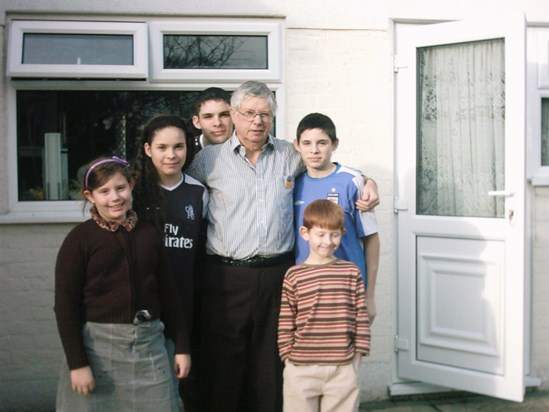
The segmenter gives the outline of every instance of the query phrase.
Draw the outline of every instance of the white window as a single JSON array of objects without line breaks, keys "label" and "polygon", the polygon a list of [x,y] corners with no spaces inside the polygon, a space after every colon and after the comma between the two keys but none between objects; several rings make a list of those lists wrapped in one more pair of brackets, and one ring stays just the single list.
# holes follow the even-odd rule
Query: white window
[{"label": "white window", "polygon": [[9,77],[42,78],[106,78],[145,79],[148,73],[147,36],[147,27],[145,23],[121,22],[62,21],[14,20],[10,22],[7,73]]},{"label": "white window", "polygon": [[280,81],[282,69],[282,25],[278,22],[268,22],[255,20],[244,22],[215,20],[206,22],[187,20],[154,22],[150,24],[152,56],[151,81],[168,81],[193,82],[198,80],[215,81],[220,77],[234,81],[258,80],[265,81]]},{"label": "white window", "polygon": [[[159,28],[167,25],[165,21],[124,22],[64,21],[11,21],[8,48],[7,118],[9,191],[9,213],[0,216],[0,222],[28,222],[75,221],[83,219],[82,204],[78,196],[78,179],[85,164],[97,156],[116,155],[129,159],[134,158],[142,127],[147,120],[158,114],[173,114],[191,118],[194,111],[194,100],[200,91],[211,86],[219,86],[230,92],[247,80],[257,79],[266,82],[276,94],[279,102],[283,102],[281,20],[216,20],[213,24],[203,18],[196,21],[190,19],[170,20],[169,26],[178,25],[178,32],[163,35],[161,43],[156,44]],[[215,43],[239,45],[191,69],[180,53],[168,54],[161,51],[175,45],[184,47],[190,55],[196,56],[207,49],[214,54]],[[280,104],[275,126],[282,130],[283,108]],[[51,53],[43,53],[44,42],[51,45]],[[99,49],[107,47],[112,51],[105,56]],[[150,62],[150,66],[135,63],[143,59]],[[153,67],[163,67],[158,74]],[[78,26],[81,33],[73,31]],[[205,42],[210,45],[198,47]]]},{"label": "white window", "polygon": [[528,31],[528,98],[527,103],[528,107],[527,114],[529,127],[528,132],[529,144],[528,163],[528,175],[532,184],[536,186],[549,186],[549,27],[530,27]]}]

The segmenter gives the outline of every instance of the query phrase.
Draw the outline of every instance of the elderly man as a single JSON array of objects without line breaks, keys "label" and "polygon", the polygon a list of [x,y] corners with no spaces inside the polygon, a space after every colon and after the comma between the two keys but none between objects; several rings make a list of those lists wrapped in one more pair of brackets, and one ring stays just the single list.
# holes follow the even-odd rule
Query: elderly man
[{"label": "elderly man", "polygon": [[[283,277],[288,268],[294,263],[293,203],[292,192],[295,177],[304,171],[299,154],[294,149],[292,144],[269,135],[277,105],[273,94],[264,83],[250,81],[241,85],[232,95],[230,111],[235,129],[233,134],[225,143],[208,146],[201,150],[187,172],[208,186],[210,197],[207,238],[207,256],[204,264],[200,315],[201,349],[204,359],[203,371],[206,394],[202,411],[222,412],[273,412],[282,410],[282,367],[277,348],[277,325]],[[375,183],[366,186],[372,207],[379,203]]]}]

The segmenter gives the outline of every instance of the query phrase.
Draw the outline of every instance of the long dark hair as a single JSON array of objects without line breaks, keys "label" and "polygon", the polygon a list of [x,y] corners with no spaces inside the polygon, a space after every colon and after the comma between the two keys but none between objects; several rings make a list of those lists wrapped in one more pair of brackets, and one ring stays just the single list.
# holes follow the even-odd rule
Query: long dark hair
[{"label": "long dark hair", "polygon": [[133,164],[132,174],[135,181],[133,208],[137,213],[140,219],[154,224],[162,234],[164,230],[163,226],[166,220],[166,211],[164,205],[164,195],[160,185],[159,175],[150,157],[146,155],[144,148],[145,142],[151,147],[155,134],[159,131],[168,127],[176,127],[183,131],[186,140],[187,154],[185,163],[182,169],[183,171],[191,163],[194,157],[194,141],[192,132],[187,121],[179,116],[167,115],[160,115],[151,119],[144,125],[141,137]]}]

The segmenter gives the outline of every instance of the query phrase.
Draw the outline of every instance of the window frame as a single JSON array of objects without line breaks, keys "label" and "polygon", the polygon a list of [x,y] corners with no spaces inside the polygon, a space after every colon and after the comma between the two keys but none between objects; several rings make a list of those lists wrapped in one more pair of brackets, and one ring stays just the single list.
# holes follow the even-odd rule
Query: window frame
[{"label": "window frame", "polygon": [[542,131],[541,125],[542,117],[542,99],[549,99],[549,53],[547,46],[549,43],[549,26],[535,26],[527,28],[527,54],[526,58],[527,64],[527,101],[526,116],[528,129],[527,132],[527,174],[529,183],[533,186],[549,186],[549,165],[542,165]]},{"label": "window frame", "polygon": [[[15,78],[101,78],[146,79],[148,75],[147,26],[146,22],[94,21],[38,20],[10,20],[9,25],[7,67],[7,76]],[[129,65],[53,64],[23,64],[22,59],[24,43],[24,35],[29,33],[48,34],[88,34],[131,35],[133,39],[133,64]]]},{"label": "window frame", "polygon": [[[48,63],[47,72],[42,68],[36,67],[26,72],[16,72],[8,61],[6,89],[6,132],[7,166],[4,170],[7,183],[7,201],[3,202],[3,209],[0,213],[0,224],[41,223],[70,223],[84,221],[89,215],[84,211],[82,201],[74,200],[19,200],[18,187],[18,179],[17,92],[21,90],[50,90],[163,91],[199,91],[214,85],[231,91],[237,88],[244,80],[262,80],[276,94],[279,105],[275,122],[276,130],[283,131],[285,115],[283,103],[285,99],[282,81],[283,37],[283,18],[228,18],[202,19],[182,18],[175,21],[172,17],[168,26],[175,24],[180,29],[186,25],[193,28],[193,34],[202,26],[201,33],[212,34],[256,34],[265,33],[270,36],[268,48],[269,70],[263,70],[254,74],[252,70],[234,70],[232,74],[227,70],[200,70],[182,82],[181,75],[154,79],[146,72],[122,82],[118,80],[121,76],[112,77],[112,66],[95,65],[93,76],[85,76],[83,71],[62,65],[54,71]],[[145,66],[150,70],[155,59],[159,58],[158,51],[152,45],[151,27],[166,27],[166,20],[161,18],[146,18],[134,28],[139,42],[140,58],[150,62]],[[7,44],[8,54],[13,47],[13,42],[22,47],[22,35],[25,29],[35,28],[40,30],[57,28],[51,32],[59,33],[59,26],[74,28],[75,18],[65,25],[63,20],[27,20],[16,19],[9,21],[10,28],[15,25],[20,37],[15,37],[10,33]],[[109,33],[113,33],[113,27],[128,27],[125,22],[102,16],[92,20],[78,21],[78,24],[89,29],[90,25],[110,29]],[[103,76],[97,69],[105,69],[109,76]],[[149,31],[149,37],[141,35]],[[10,62],[15,57],[8,55]],[[49,77],[49,81],[44,81],[44,77]]]},{"label": "window frame", "polygon": [[[280,21],[266,21],[257,19],[242,21],[230,21],[218,19],[208,21],[183,18],[176,20],[151,22],[149,26],[150,34],[151,58],[151,82],[182,82],[186,83],[199,81],[218,82],[220,77],[228,81],[239,82],[250,80],[257,80],[267,82],[282,82],[282,69],[283,65],[282,56],[282,25]],[[163,68],[164,56],[164,51],[163,37],[165,35],[267,35],[267,69],[167,69]]]},{"label": "window frame", "polygon": [[541,125],[542,117],[542,99],[549,99],[549,89],[535,91],[535,95],[528,99],[528,106],[527,117],[530,117],[532,120],[528,122],[530,130],[527,132],[530,136],[530,149],[528,152],[528,157],[529,161],[527,162],[529,181],[534,186],[549,186],[549,165],[542,165],[542,129]]}]

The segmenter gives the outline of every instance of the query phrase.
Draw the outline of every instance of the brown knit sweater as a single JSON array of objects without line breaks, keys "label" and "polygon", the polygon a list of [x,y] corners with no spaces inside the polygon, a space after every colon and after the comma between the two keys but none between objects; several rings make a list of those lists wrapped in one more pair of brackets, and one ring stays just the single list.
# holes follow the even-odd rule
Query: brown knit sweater
[{"label": "brown knit sweater", "polygon": [[59,251],[55,271],[55,311],[59,332],[70,370],[89,365],[82,339],[82,328],[85,322],[112,323],[131,323],[137,310],[146,309],[150,311],[155,319],[160,318],[165,322],[167,330],[176,342],[176,353],[190,353],[188,332],[174,280],[164,266],[164,253],[161,237],[153,226],[139,221],[134,228],[121,226],[112,231],[102,228],[93,220],[89,220],[77,226],[68,234]]}]

